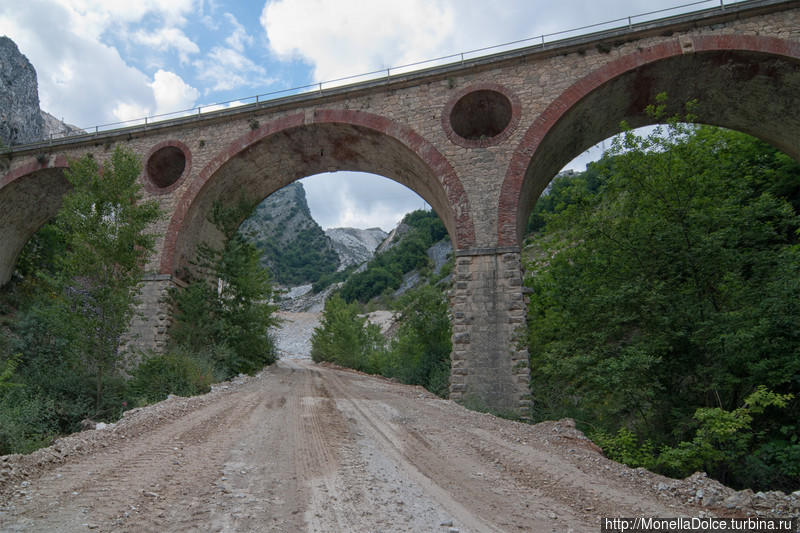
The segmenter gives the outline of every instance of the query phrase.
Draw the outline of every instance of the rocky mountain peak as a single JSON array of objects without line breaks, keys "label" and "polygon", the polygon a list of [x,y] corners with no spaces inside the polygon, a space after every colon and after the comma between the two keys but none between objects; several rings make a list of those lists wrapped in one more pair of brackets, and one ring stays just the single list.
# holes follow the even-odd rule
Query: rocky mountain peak
[{"label": "rocky mountain peak", "polygon": [[340,262],[339,270],[343,270],[349,266],[354,265],[359,265],[371,259],[374,255],[376,250],[387,236],[386,232],[379,228],[357,229],[359,228],[331,228],[325,231],[325,232],[332,242],[335,250],[339,256]]},{"label": "rocky mountain peak", "polygon": [[295,182],[272,194],[259,204],[251,215],[242,224],[239,231],[257,247],[261,254],[261,263],[269,269],[275,282],[286,287],[316,282],[320,276],[335,272],[339,264],[339,259],[330,240],[311,216],[306,199],[305,191],[301,183]]},{"label": "rocky mountain peak", "polygon": [[42,110],[40,112],[44,123],[42,139],[52,138],[54,139],[79,134],[85,133],[85,131],[73,125],[63,122],[52,115]]},{"label": "rocky mountain peak", "polygon": [[36,72],[32,64],[19,50],[16,44],[9,37],[4,36],[0,38],[0,142],[7,145],[23,144],[38,141],[44,137],[44,120],[39,109],[38,85]]}]

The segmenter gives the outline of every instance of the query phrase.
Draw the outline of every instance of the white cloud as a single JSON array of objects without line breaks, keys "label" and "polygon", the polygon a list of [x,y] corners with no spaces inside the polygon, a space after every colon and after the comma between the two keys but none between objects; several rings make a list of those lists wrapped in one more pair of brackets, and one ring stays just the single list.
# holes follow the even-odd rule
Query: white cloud
[{"label": "white cloud", "polygon": [[378,1],[344,0],[329,2],[322,0],[281,0],[265,5],[260,21],[267,33],[271,49],[280,57],[286,59],[297,57],[310,61],[314,66],[316,80],[325,80],[414,60],[438,53],[448,36],[455,31],[455,16],[453,7],[442,1],[415,0],[383,2]]},{"label": "white cloud", "polygon": [[258,85],[265,85],[271,82],[266,75],[266,70],[261,66],[255,63],[245,55],[231,48],[221,47],[214,47],[205,59],[197,60],[193,63],[197,70],[197,78],[212,83],[205,91],[222,91],[236,88],[251,87]]},{"label": "white cloud", "polygon": [[31,0],[11,7],[0,3],[0,34],[5,34],[12,38],[37,70],[41,108],[80,127],[119,120],[120,116],[127,115],[131,108],[148,109],[154,107],[153,93],[149,86],[150,80],[144,73],[126,64],[116,49],[100,42],[91,36],[78,33],[67,22],[71,17],[67,10],[51,2],[40,0]]},{"label": "white cloud", "polygon": [[234,28],[234,30],[231,35],[226,38],[225,42],[233,49],[239,52],[243,52],[246,46],[252,46],[253,42],[253,38],[246,31],[246,30],[231,13],[225,13],[225,17]]},{"label": "white cloud", "polygon": [[188,55],[199,53],[200,49],[197,44],[187,37],[183,31],[175,27],[164,27],[154,32],[146,32],[143,30],[136,31],[131,37],[132,41],[162,51],[173,49],[177,51],[179,55],[179,59],[182,64],[188,62]]},{"label": "white cloud", "polygon": [[393,229],[406,213],[416,209],[429,208],[424,200],[413,191],[398,183],[380,176],[357,172],[337,172],[316,175],[302,180],[307,196],[307,201],[313,218],[325,229],[336,227],[351,227],[362,228],[379,227],[387,231]]},{"label": "white cloud", "polygon": [[488,2],[484,0],[372,0],[365,2],[361,0],[272,0],[265,5],[260,18],[272,51],[283,60],[301,59],[314,67],[314,81],[323,81],[467,51],[643,13],[679,3],[660,0],[654,5],[653,0],[623,0],[588,2],[584,0]]},{"label": "white cloud", "polygon": [[185,86],[182,92],[168,98],[163,91],[157,92],[166,82],[153,79],[124,60],[117,49],[101,40],[105,32],[119,29],[121,35],[127,34],[124,25],[140,21],[151,15],[165,24],[166,29],[149,35],[142,33],[139,37],[153,46],[162,45],[175,48],[182,54],[194,52],[191,41],[177,28],[168,29],[170,25],[182,25],[186,13],[191,12],[193,0],[175,0],[167,3],[156,0],[131,1],[87,0],[30,0],[16,3],[0,3],[0,34],[6,34],[15,41],[37,70],[41,108],[82,128],[96,124],[141,117],[163,107],[170,98],[183,102],[191,93]]},{"label": "white cloud", "polygon": [[136,121],[150,114],[148,108],[139,105],[133,102],[120,102],[118,101],[113,110],[113,114],[116,120],[121,122]]},{"label": "white cloud", "polygon": [[51,4],[57,5],[64,9],[68,16],[61,24],[68,24],[74,32],[96,39],[108,28],[115,25],[122,25],[140,21],[147,15],[154,15],[160,18],[168,25],[182,25],[185,21],[185,15],[192,12],[195,6],[195,0],[171,0],[167,2],[159,0],[52,0]]},{"label": "white cloud", "polygon": [[240,100],[236,100],[222,104],[214,104],[202,106],[201,111],[204,113],[206,113],[219,110],[232,108],[247,104],[248,103],[252,103],[252,101],[246,102]]},{"label": "white cloud", "polygon": [[193,87],[185,83],[183,79],[175,73],[158,69],[154,76],[154,80],[151,84],[156,105],[155,110],[156,115],[188,109],[193,107],[199,95],[199,91]]},{"label": "white cloud", "polygon": [[224,17],[233,29],[225,41],[226,46],[214,46],[205,58],[194,61],[198,79],[206,81],[212,84],[206,89],[206,93],[213,91],[223,91],[238,88],[261,86],[267,85],[273,82],[267,75],[266,69],[249,58],[245,49],[252,46],[254,42],[253,38],[231,13],[225,13]]}]

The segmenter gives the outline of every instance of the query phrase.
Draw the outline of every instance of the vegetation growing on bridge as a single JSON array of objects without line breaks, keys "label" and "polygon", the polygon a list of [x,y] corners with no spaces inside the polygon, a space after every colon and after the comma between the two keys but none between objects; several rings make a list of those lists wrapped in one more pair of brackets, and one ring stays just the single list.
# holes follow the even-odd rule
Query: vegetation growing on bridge
[{"label": "vegetation growing on bridge", "polygon": [[642,138],[629,132],[616,140],[610,154],[583,173],[558,177],[532,214],[526,254],[531,258],[526,283],[531,290],[528,341],[531,360],[535,421],[572,416],[615,459],[680,477],[699,470],[736,487],[797,490],[800,477],[800,195],[800,164],[762,142],[734,131],[684,125],[673,119],[664,130]]}]

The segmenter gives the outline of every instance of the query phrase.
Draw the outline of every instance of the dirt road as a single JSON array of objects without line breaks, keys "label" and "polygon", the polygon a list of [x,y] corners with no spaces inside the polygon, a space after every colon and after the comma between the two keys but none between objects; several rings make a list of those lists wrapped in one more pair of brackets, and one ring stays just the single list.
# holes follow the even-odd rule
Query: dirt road
[{"label": "dirt road", "polygon": [[602,516],[614,517],[760,513],[790,516],[800,511],[800,493],[773,499],[746,491],[736,493],[698,474],[680,482],[611,462],[568,421],[526,425],[470,411],[418,389],[350,371],[315,365],[308,358],[312,330],[319,322],[319,313],[282,313],[283,325],[275,334],[282,361],[258,375],[218,385],[209,395],[173,399],[129,412],[109,428],[74,434],[30,455],[0,457],[0,532],[149,531],[382,532],[598,532]]},{"label": "dirt road", "polygon": [[297,359],[280,362],[256,377],[223,386],[203,397],[172,399],[132,413],[108,429],[79,433],[33,455],[6,461],[5,470],[18,463],[0,498],[0,531],[364,531],[536,531],[599,531],[599,516],[697,516],[703,509],[686,504],[685,493],[672,489],[672,481],[606,460],[566,422],[530,426],[471,412],[417,388]]}]

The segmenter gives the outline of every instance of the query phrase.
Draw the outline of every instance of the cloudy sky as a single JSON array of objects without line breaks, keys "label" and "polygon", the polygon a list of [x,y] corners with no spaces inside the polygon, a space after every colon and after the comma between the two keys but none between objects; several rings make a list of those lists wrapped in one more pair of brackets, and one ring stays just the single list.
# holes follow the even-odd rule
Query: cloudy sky
[{"label": "cloudy sky", "polygon": [[[223,102],[235,102],[246,97],[385,68],[691,3],[687,0],[466,0],[7,0],[0,3],[0,34],[11,37],[37,69],[41,107],[64,121],[84,128]],[[323,227],[350,226],[391,228],[405,212],[425,205],[413,192],[388,180],[353,173],[345,179],[322,175],[304,181],[313,215]],[[719,0],[709,0],[670,13],[717,6]],[[580,169],[586,158],[570,166]]]}]

